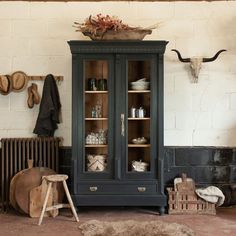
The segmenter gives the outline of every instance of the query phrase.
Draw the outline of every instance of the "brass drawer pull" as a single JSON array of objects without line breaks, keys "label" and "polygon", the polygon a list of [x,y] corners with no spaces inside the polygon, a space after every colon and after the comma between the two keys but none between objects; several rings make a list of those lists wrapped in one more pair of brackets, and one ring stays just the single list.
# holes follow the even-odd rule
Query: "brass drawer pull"
[{"label": "brass drawer pull", "polygon": [[137,188],[139,192],[145,192],[146,191],[146,187],[139,187]]},{"label": "brass drawer pull", "polygon": [[93,187],[89,187],[90,191],[92,192],[96,192],[98,188],[95,186],[91,186]]}]

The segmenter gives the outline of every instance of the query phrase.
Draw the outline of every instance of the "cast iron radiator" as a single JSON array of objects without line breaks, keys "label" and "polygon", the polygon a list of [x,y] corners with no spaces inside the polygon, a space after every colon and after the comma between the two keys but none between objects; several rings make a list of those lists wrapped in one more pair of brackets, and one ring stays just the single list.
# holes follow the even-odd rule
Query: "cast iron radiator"
[{"label": "cast iron radiator", "polygon": [[28,167],[27,164],[27,160],[32,159],[35,166],[46,167],[50,168],[58,172],[59,153],[59,149],[61,138],[57,137],[43,137],[37,138],[1,138],[1,145],[0,168],[0,207],[4,213],[9,207],[9,198],[10,182],[13,176],[18,172]]}]

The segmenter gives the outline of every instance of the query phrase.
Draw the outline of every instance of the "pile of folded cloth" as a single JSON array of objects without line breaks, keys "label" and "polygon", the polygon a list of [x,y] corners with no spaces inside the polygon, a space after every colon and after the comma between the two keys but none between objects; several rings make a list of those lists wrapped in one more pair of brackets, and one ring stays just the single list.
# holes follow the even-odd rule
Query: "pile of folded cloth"
[{"label": "pile of folded cloth", "polygon": [[224,203],[225,197],[222,191],[218,188],[214,186],[208,186],[210,187],[196,189],[195,191],[198,196],[208,202],[215,203],[217,207],[218,206],[222,205]]}]

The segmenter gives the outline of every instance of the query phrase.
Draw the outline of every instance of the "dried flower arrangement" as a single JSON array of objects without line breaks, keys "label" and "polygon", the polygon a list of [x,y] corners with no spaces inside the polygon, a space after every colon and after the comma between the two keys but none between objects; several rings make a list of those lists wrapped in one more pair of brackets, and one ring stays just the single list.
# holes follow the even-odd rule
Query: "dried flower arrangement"
[{"label": "dried flower arrangement", "polygon": [[157,27],[142,28],[140,27],[132,27],[127,24],[124,24],[121,20],[114,16],[113,16],[98,14],[97,16],[93,16],[91,15],[86,19],[84,23],[73,22],[75,23],[74,27],[78,28],[77,29],[76,31],[82,32],[85,36],[89,36],[92,40],[142,40],[147,34],[151,34],[152,33],[152,29]]}]

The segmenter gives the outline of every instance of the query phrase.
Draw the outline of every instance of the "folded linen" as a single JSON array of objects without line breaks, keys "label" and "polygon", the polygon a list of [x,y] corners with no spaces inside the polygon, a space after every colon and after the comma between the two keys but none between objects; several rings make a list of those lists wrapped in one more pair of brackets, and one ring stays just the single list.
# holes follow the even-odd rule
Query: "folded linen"
[{"label": "folded linen", "polygon": [[218,188],[214,186],[208,186],[210,187],[196,189],[195,191],[198,196],[203,199],[209,202],[214,203],[218,206],[222,205],[224,203],[225,197],[222,191]]}]

